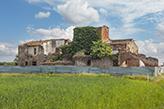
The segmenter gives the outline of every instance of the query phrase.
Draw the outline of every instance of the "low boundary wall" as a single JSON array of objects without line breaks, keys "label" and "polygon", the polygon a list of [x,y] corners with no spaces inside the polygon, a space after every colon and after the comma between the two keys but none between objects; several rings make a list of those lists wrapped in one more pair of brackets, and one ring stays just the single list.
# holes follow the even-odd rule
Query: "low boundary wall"
[{"label": "low boundary wall", "polygon": [[16,66],[0,66],[0,73],[56,73],[60,74],[65,73],[94,73],[96,74],[105,73],[113,75],[145,75],[149,74],[149,76],[156,76],[164,72],[164,67],[111,67],[107,68],[91,67],[75,66],[28,66],[24,67]]}]

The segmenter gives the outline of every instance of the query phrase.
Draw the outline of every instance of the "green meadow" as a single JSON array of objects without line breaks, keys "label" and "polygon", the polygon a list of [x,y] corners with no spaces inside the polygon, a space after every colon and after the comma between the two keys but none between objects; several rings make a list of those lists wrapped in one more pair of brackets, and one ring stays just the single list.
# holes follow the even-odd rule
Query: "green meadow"
[{"label": "green meadow", "polygon": [[99,109],[97,108],[107,109],[160,109],[164,108],[164,82],[162,77],[150,78],[150,82],[147,82],[146,77],[143,80],[138,77],[138,80],[132,80],[129,76],[119,77],[114,77],[107,74],[48,74],[0,74],[0,109],[44,109],[62,109],[66,108],[67,109]]}]

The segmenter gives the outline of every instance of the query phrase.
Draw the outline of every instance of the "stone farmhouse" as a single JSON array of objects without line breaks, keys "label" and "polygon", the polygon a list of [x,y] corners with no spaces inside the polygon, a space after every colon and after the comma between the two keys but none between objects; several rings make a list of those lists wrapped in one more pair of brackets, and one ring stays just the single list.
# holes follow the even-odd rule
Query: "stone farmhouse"
[{"label": "stone farmhouse", "polygon": [[47,40],[41,41],[43,40],[37,41],[32,41],[22,44],[18,46],[18,65],[21,66],[32,66],[41,65],[48,60],[49,60],[54,56],[56,52],[60,52],[58,51],[58,47],[62,45],[69,44],[71,41],[68,39],[50,39],[52,40]]},{"label": "stone farmhouse", "polygon": [[[74,61],[74,65],[79,66],[92,66],[96,67],[107,68],[111,66],[130,67],[140,67],[140,60],[144,63],[146,67],[157,67],[158,65],[158,59],[156,58],[151,57],[147,57],[143,54],[139,54],[138,51],[139,51],[138,47],[133,39],[125,39],[113,40],[109,38],[109,28],[105,25],[101,27],[96,27],[96,28],[101,34],[101,39],[112,47],[112,49],[115,53],[119,53],[119,56],[113,56],[113,60],[109,59],[111,58],[106,56],[103,58],[94,60],[87,56],[85,57],[79,57],[77,52],[73,57]],[[18,46],[18,65],[20,66],[24,66],[41,65],[48,60],[50,60],[55,53],[59,53],[59,47],[66,44],[71,44],[71,41],[68,39],[50,39],[52,40],[38,41],[32,41]],[[47,65],[58,65],[56,64],[44,64]]]}]

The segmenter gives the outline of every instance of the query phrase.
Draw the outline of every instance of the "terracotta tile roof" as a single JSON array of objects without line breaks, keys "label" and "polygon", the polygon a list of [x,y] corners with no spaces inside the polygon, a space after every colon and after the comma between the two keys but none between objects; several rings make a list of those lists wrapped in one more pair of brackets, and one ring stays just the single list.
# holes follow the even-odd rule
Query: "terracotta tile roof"
[{"label": "terracotta tile roof", "polygon": [[20,46],[24,46],[25,45],[30,46],[34,46],[42,44],[51,40],[43,40],[45,41],[39,40],[41,41],[32,41],[19,45]]},{"label": "terracotta tile roof", "polygon": [[52,39],[48,40],[45,40],[41,41],[43,40],[37,41],[32,41],[19,45],[20,46],[25,46],[23,45],[31,46],[35,46],[40,45],[44,43],[52,40],[57,40],[55,41],[60,40],[65,40],[69,42],[72,42],[68,39]]}]

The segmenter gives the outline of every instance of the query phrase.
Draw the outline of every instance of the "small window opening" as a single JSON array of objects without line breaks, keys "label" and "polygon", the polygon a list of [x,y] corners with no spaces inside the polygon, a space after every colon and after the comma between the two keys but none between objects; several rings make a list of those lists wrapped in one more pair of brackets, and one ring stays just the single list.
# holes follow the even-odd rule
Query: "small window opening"
[{"label": "small window opening", "polygon": [[32,65],[35,66],[37,65],[37,62],[35,61],[33,61]]},{"label": "small window opening", "polygon": [[34,48],[34,56],[36,53],[36,48]]},{"label": "small window opening", "polygon": [[91,60],[87,60],[87,66],[90,66],[91,64]]},{"label": "small window opening", "polygon": [[113,60],[113,66],[118,66],[118,60]]},{"label": "small window opening", "polygon": [[28,66],[28,62],[26,60],[26,66]]}]

